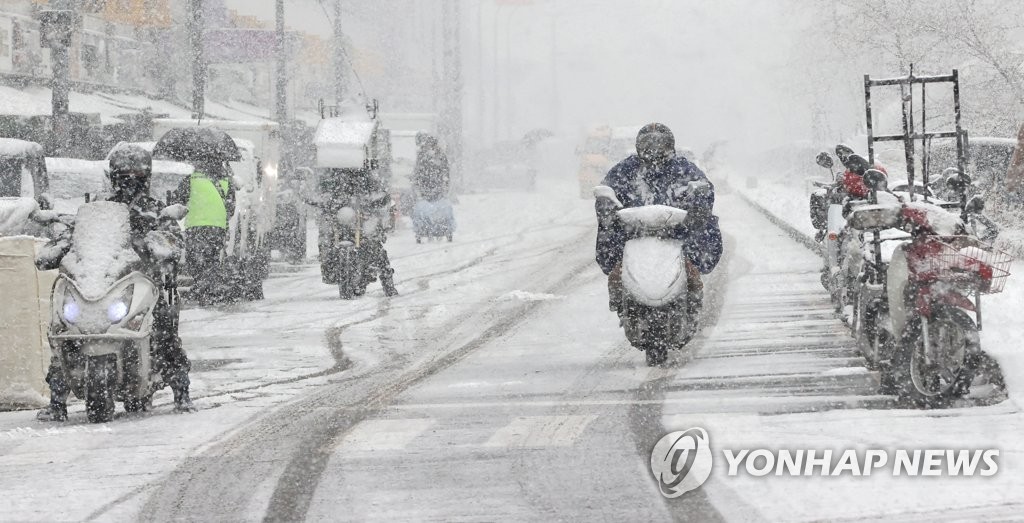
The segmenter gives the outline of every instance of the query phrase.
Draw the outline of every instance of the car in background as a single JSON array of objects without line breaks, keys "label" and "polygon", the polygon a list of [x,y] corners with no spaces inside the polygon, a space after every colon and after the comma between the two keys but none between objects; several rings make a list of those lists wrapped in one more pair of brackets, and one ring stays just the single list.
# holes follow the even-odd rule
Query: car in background
[{"label": "car in background", "polygon": [[635,152],[636,137],[642,126],[622,126],[618,127],[598,126],[589,131],[582,144],[576,151],[579,158],[578,178],[581,198],[593,198],[593,188],[600,183],[610,168]]}]

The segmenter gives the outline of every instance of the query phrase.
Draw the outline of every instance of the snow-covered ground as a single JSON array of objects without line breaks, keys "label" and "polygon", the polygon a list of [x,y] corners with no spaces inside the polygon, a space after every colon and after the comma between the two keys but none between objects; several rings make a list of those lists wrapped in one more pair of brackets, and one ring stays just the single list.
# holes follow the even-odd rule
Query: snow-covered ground
[{"label": "snow-covered ground", "polygon": [[[333,286],[322,284],[315,260],[296,267],[276,263],[262,302],[184,311],[181,332],[193,363],[193,390],[199,413],[173,416],[167,391],[157,395],[155,413],[90,426],[79,401],[66,424],[40,424],[31,411],[0,413],[0,520],[169,520],[554,519],[828,520],[870,518],[921,519],[1017,518],[1024,499],[1024,417],[1019,410],[1017,381],[1010,381],[1011,400],[993,406],[929,411],[896,409],[892,398],[876,395],[874,379],[855,352],[844,326],[833,318],[817,277],[818,258],[737,197],[722,195],[716,205],[726,237],[726,258],[706,283],[705,329],[684,352],[673,353],[665,368],[646,368],[642,354],[629,346],[607,305],[604,279],[593,262],[594,223],[592,201],[579,199],[576,185],[542,182],[538,193],[495,192],[460,196],[454,242],[415,243],[409,228],[400,229],[388,243],[401,296],[386,300],[377,284],[360,300],[342,302]],[[895,478],[883,476],[828,478],[729,477],[722,449],[861,449],[1000,448],[1000,474],[991,478]],[[649,470],[650,448],[665,432],[694,426],[707,428],[717,459],[712,477],[702,489],[674,501],[661,498]],[[995,332],[1020,339],[1019,326],[996,323],[1002,312],[991,306],[983,344],[992,345]],[[786,193],[746,193],[777,205]],[[807,197],[791,194],[798,210]]]}]

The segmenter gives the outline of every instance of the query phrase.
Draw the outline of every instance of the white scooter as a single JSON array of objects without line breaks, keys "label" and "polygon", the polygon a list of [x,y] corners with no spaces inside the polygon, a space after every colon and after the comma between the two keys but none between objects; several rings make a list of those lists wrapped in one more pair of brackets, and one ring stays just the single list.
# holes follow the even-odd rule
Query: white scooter
[{"label": "white scooter", "polygon": [[[75,396],[85,400],[89,422],[103,422],[112,420],[116,401],[122,401],[127,412],[141,411],[149,406],[153,394],[164,386],[159,370],[159,362],[153,342],[154,310],[160,300],[170,300],[169,307],[178,307],[172,292],[167,296],[151,275],[141,272],[141,260],[132,246],[128,207],[117,202],[100,201],[81,205],[75,219],[70,250],[63,258],[51,301],[51,323],[48,336],[52,351],[61,364],[59,369]],[[146,237],[146,249],[154,258],[171,259],[175,247],[163,235],[152,233]],[[173,222],[182,219],[188,210],[177,204],[164,210],[159,219]],[[167,263],[162,278],[173,283],[173,264]]]},{"label": "white scooter", "polygon": [[671,237],[670,232],[684,224],[688,213],[684,210],[662,205],[651,205],[625,209],[609,186],[597,186],[594,191],[598,207],[612,210],[598,219],[617,220],[623,227],[627,236],[622,259],[622,285],[624,292],[618,310],[620,322],[630,343],[636,348],[645,352],[647,365],[659,365],[667,359],[667,350],[680,348],[689,342],[696,330],[695,318],[690,317],[687,306],[688,279],[682,241]]}]

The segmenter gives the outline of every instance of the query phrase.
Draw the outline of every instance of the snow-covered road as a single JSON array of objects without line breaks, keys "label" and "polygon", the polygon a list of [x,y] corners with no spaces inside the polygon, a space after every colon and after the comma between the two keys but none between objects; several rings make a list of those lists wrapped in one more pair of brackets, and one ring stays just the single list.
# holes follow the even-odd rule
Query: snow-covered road
[{"label": "snow-covered road", "polygon": [[[832,317],[817,278],[817,258],[737,198],[721,197],[717,206],[727,235],[727,258],[708,283],[706,328],[685,353],[673,353],[665,368],[647,368],[642,354],[628,346],[607,303],[603,277],[593,262],[593,208],[569,187],[535,194],[495,193],[465,197],[456,210],[460,225],[454,243],[416,244],[406,229],[389,243],[401,297],[385,299],[377,285],[360,301],[340,302],[334,288],[321,284],[316,264],[273,275],[263,302],[184,313],[183,334],[194,365],[194,389],[200,412],[190,416],[170,415],[167,394],[154,415],[89,426],[79,405],[67,423],[50,426],[35,422],[33,412],[0,413],[0,520],[423,520],[592,520],[827,519],[886,516],[929,519],[952,512],[961,517],[1015,514],[1024,502],[1024,419],[1014,403],[935,412],[893,409],[892,398],[874,395],[874,376],[864,370],[843,326]],[[661,497],[649,469],[650,448],[667,430],[706,427],[714,448],[857,448],[868,446],[915,448],[1001,448],[1000,474],[993,478],[763,478],[726,476],[721,459],[706,486],[675,501]]]}]

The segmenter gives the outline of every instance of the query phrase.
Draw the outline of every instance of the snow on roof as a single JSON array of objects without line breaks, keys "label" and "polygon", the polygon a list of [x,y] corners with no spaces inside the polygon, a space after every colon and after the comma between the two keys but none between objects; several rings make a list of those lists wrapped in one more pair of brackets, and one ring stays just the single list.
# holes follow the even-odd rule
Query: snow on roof
[{"label": "snow on roof", "polygon": [[0,138],[0,156],[33,156],[37,155],[41,156],[43,152],[42,146],[34,142],[10,138]]}]

